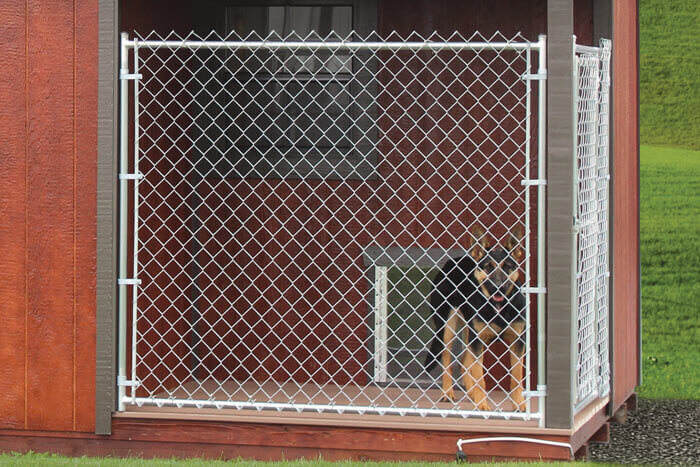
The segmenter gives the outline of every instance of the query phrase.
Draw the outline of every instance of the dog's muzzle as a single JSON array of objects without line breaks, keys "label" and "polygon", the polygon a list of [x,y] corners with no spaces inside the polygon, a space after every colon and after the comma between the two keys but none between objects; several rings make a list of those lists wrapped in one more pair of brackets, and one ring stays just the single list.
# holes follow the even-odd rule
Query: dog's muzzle
[{"label": "dog's muzzle", "polygon": [[507,301],[506,296],[500,293],[494,293],[491,297],[491,301],[495,309],[500,311],[500,310]]}]

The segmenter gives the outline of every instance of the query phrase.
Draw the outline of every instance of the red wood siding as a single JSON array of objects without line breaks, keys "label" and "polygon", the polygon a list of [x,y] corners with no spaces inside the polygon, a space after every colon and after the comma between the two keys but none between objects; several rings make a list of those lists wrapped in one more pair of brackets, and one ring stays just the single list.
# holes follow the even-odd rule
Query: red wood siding
[{"label": "red wood siding", "polygon": [[0,39],[4,45],[0,50],[0,60],[4,70],[0,75],[0,133],[2,140],[0,144],[0,251],[3,259],[0,272],[0,317],[3,323],[2,337],[0,341],[0,421],[1,427],[25,428],[26,381],[26,332],[25,328],[26,312],[26,238],[25,234],[26,176],[26,39],[26,19],[24,2],[0,2]]},{"label": "red wood siding", "polygon": [[1,315],[7,330],[0,345],[0,399],[0,426],[45,430],[92,430],[94,425],[95,206],[97,18],[95,1],[77,0],[73,3],[7,0],[0,5],[3,75],[0,82],[2,145],[0,243],[5,259],[0,278]]},{"label": "red wood siding", "polygon": [[95,369],[95,317],[96,298],[95,291],[96,275],[96,181],[97,111],[97,73],[98,53],[96,45],[98,18],[98,2],[82,0],[75,4],[75,69],[79,71],[75,75],[75,143],[76,151],[74,156],[75,170],[74,188],[75,192],[75,285],[74,289],[75,299],[75,392],[74,423],[77,430],[94,431]]},{"label": "red wood siding", "polygon": [[613,278],[614,284],[613,382],[614,408],[619,407],[633,392],[637,384],[639,360],[639,338],[638,334],[639,318],[639,229],[638,206],[639,195],[638,174],[638,117],[637,113],[638,91],[636,0],[622,0],[614,2],[614,41],[613,45],[614,109],[614,248]]}]

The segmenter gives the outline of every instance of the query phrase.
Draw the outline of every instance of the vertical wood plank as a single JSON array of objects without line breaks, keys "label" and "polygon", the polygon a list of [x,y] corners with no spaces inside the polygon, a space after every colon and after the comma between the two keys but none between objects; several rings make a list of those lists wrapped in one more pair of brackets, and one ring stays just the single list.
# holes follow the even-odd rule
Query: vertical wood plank
[{"label": "vertical wood plank", "polygon": [[615,83],[613,94],[616,111],[614,117],[614,172],[615,176],[614,197],[614,263],[615,267],[613,279],[614,289],[614,355],[613,378],[614,382],[613,405],[615,409],[625,402],[637,385],[639,333],[639,222],[638,210],[639,198],[639,180],[638,176],[639,160],[637,104],[638,100],[637,37],[637,0],[619,0],[614,2],[614,15],[613,72]]},{"label": "vertical wood plank", "polygon": [[3,324],[0,339],[0,428],[23,428],[25,423],[25,315],[26,311],[25,290],[26,263],[25,258],[25,200],[26,196],[25,177],[26,151],[26,14],[24,2],[19,0],[7,0],[0,3],[0,58],[2,69],[0,76],[0,172],[0,251],[2,255],[2,265],[0,269],[0,318]]},{"label": "vertical wood plank", "polygon": [[95,419],[95,410],[96,292],[96,230],[97,94],[97,74],[98,52],[97,44],[98,6],[94,0],[76,0],[75,19],[75,108],[76,147],[75,154],[75,255],[75,359],[77,363],[75,372],[74,419],[73,429],[79,431],[94,431]]},{"label": "vertical wood plank", "polygon": [[99,47],[98,70],[97,191],[96,326],[95,432],[99,434],[111,434],[111,414],[115,407],[116,299],[116,240],[115,236],[116,216],[116,184],[117,176],[116,159],[116,145],[117,57],[117,0],[99,0],[98,39]]},{"label": "vertical wood plank", "polygon": [[546,367],[547,377],[546,426],[550,428],[570,428],[573,422],[572,395],[574,388],[572,326],[576,323],[572,300],[572,289],[573,179],[574,132],[572,115],[574,110],[572,75],[573,69],[573,0],[548,0],[547,37],[547,116],[547,262],[547,350]]},{"label": "vertical wood plank", "polygon": [[[608,150],[610,179],[609,183],[608,214],[608,225],[609,231],[608,246],[609,250],[608,269],[611,275],[615,277],[614,265],[615,237],[614,222],[615,217],[614,202],[615,181],[614,162],[615,164],[614,136],[615,108],[614,96],[615,88],[615,75],[611,68],[610,73],[611,82],[610,91],[610,99],[608,107],[608,112],[611,130],[608,136]],[[593,45],[598,46],[600,39],[611,39],[613,46],[616,42],[613,33],[613,0],[594,0],[593,7]],[[608,356],[610,367],[610,378],[611,398],[614,398],[614,388],[615,384],[614,375],[614,288],[611,280],[608,291]],[[614,409],[610,403],[607,414],[611,417],[614,413]],[[611,56],[611,67],[615,66]]]},{"label": "vertical wood plank", "polygon": [[74,131],[73,106],[73,3],[33,0],[28,2],[28,28],[30,40],[28,47],[28,73],[29,95],[28,101],[29,133],[27,161],[27,285],[28,289],[27,352],[27,427],[32,429],[55,430],[69,430],[73,429],[74,354],[73,342],[74,322],[74,221],[73,184]]}]

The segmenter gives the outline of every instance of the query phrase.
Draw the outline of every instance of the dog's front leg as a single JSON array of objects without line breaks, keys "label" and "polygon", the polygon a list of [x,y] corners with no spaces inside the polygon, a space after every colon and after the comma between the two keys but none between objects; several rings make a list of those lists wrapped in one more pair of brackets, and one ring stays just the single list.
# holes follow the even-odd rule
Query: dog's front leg
[{"label": "dog's front leg", "polygon": [[453,386],[454,386],[452,371],[452,348],[454,344],[459,315],[459,310],[451,310],[450,314],[445,326],[443,337],[443,350],[441,360],[443,369],[442,376],[442,387],[444,395],[442,400],[453,403],[456,399]]},{"label": "dog's front leg", "polygon": [[484,346],[477,336],[470,331],[466,331],[470,333],[468,339],[463,363],[465,369],[463,377],[463,381],[468,394],[478,410],[490,411],[491,409],[485,389],[483,361]]},{"label": "dog's front leg", "polygon": [[516,406],[516,409],[522,412],[526,412],[526,403],[523,395],[524,369],[525,343],[523,339],[523,335],[525,331],[525,325],[523,321],[518,320],[509,327],[504,334],[504,339],[509,346],[510,362],[510,396]]},{"label": "dog's front leg", "polygon": [[511,346],[510,355],[510,381],[511,397],[520,412],[526,412],[526,403],[523,394],[523,389],[522,385],[523,379],[523,370],[524,366],[523,362],[524,352],[524,346],[518,340]]}]

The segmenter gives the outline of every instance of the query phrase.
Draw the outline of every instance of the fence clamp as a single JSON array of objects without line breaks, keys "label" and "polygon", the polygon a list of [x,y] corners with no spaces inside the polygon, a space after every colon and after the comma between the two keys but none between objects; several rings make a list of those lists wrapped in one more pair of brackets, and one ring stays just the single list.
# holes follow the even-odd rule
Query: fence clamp
[{"label": "fence clamp", "polygon": [[523,396],[526,397],[543,397],[547,395],[547,389],[546,385],[537,385],[537,390],[529,390],[531,391],[524,390],[523,392]]},{"label": "fence clamp", "polygon": [[545,287],[522,287],[521,290],[522,293],[531,294],[546,294],[547,292],[547,288]]},{"label": "fence clamp", "polygon": [[574,233],[578,233],[581,229],[581,225],[578,218],[574,217],[573,220],[573,224],[572,226]]},{"label": "fence clamp", "polygon": [[132,387],[138,387],[141,383],[140,381],[136,380],[127,380],[125,376],[121,375],[120,374],[117,378],[117,385],[119,386]]},{"label": "fence clamp", "polygon": [[538,185],[536,186],[543,185],[547,185],[547,183],[546,179],[532,179],[530,180],[521,180],[521,185],[525,186],[529,186]]},{"label": "fence clamp", "polygon": [[126,278],[128,279],[118,279],[118,285],[140,285],[142,281],[139,279],[130,279]]},{"label": "fence clamp", "polygon": [[540,70],[540,72],[538,73],[532,74],[526,73],[521,76],[521,79],[526,80],[546,80],[547,78],[547,70]]},{"label": "fence clamp", "polygon": [[128,69],[120,69],[119,78],[123,80],[139,80],[143,78],[143,74],[132,73],[128,73]]},{"label": "fence clamp", "polygon": [[119,179],[122,180],[139,180],[144,178],[144,175],[140,173],[130,174],[131,173],[127,173],[123,174],[119,174]]}]

